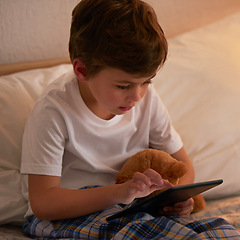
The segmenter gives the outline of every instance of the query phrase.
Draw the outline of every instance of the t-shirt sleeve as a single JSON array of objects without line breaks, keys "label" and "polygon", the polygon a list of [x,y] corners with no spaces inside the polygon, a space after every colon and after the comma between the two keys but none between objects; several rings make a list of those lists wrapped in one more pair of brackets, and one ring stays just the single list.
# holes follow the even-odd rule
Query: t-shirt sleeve
[{"label": "t-shirt sleeve", "polygon": [[180,136],[176,131],[172,124],[172,122],[169,114],[165,106],[157,93],[153,87],[152,89],[152,105],[151,118],[150,139],[150,147],[157,149],[160,149],[167,152],[167,153],[172,154],[176,152],[182,148],[183,144],[183,143]]},{"label": "t-shirt sleeve", "polygon": [[62,166],[62,158],[64,151],[65,142],[67,137],[67,133],[65,123],[63,118],[58,110],[54,106],[52,103],[46,100],[42,100],[36,104],[26,123],[23,139],[22,152],[21,173],[26,174],[37,174],[44,175],[61,176]]}]

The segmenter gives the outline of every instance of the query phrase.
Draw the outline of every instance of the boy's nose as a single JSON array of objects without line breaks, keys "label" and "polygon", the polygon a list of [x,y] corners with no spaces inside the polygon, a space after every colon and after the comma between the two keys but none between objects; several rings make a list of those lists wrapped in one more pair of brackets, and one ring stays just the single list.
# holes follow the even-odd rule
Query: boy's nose
[{"label": "boy's nose", "polygon": [[143,89],[142,91],[141,87],[136,87],[138,88],[134,89],[133,90],[129,96],[129,100],[133,102],[138,102],[143,96]]}]

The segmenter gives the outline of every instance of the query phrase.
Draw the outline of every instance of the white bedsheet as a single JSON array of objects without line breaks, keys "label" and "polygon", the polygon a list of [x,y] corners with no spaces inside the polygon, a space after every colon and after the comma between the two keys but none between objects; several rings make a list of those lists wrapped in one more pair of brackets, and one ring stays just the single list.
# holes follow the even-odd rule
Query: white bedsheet
[{"label": "white bedsheet", "polygon": [[225,219],[239,231],[240,231],[240,196],[234,196],[236,197],[232,197],[215,200],[211,200],[207,201],[207,203],[206,208],[202,211],[198,213],[194,214],[191,215],[191,219],[197,220],[199,219],[213,217],[220,217]]}]

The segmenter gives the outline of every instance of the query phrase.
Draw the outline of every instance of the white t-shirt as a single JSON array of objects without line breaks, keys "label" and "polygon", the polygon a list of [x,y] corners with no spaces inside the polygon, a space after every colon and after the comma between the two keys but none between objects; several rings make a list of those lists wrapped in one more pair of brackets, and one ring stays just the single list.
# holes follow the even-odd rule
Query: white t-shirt
[{"label": "white t-shirt", "polygon": [[79,188],[88,185],[104,185],[114,183],[115,177],[126,160],[132,155],[139,151],[150,147],[163,150],[171,154],[179,150],[182,146],[182,142],[172,125],[166,109],[152,86],[149,87],[145,95],[135,107],[123,115],[118,115],[110,120],[105,120],[101,119],[91,112],[85,104],[80,94],[77,79],[72,71],[58,79],[50,85],[45,93],[37,101],[31,114],[26,124],[23,141],[21,173],[26,174],[35,174],[57,176],[61,176],[61,186],[67,188]]}]

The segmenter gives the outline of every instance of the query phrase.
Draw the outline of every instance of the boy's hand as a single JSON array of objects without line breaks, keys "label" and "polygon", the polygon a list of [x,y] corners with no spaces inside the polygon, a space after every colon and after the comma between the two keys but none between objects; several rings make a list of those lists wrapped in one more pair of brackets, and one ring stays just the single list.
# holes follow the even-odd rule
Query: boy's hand
[{"label": "boy's hand", "polygon": [[[120,185],[121,185],[121,193],[120,198],[123,199],[120,203],[128,204],[132,202],[136,198],[141,198],[147,196],[153,192],[160,189],[174,187],[168,180],[162,178],[160,174],[155,171],[151,169],[149,169],[142,173],[138,172],[137,171],[134,175],[132,179]],[[185,201],[177,203],[172,206],[167,206],[160,210],[158,214],[163,215],[174,216],[189,217],[193,209],[193,204],[194,202],[192,198]]]},{"label": "boy's hand", "polygon": [[166,180],[162,178],[160,174],[159,174],[155,171],[151,169],[149,169],[142,173],[138,172],[137,171],[134,175],[132,179],[122,184],[122,189],[121,193],[123,194],[122,196],[124,200],[120,202],[127,204],[131,203],[135,198],[139,198],[148,196],[150,194],[155,191],[160,189],[173,187],[173,185]]},{"label": "boy's hand", "polygon": [[193,209],[193,206],[194,200],[191,198],[187,200],[182,202],[177,203],[172,206],[167,206],[165,207],[161,210],[159,212],[160,215],[177,216],[179,216],[187,218],[189,217]]}]

